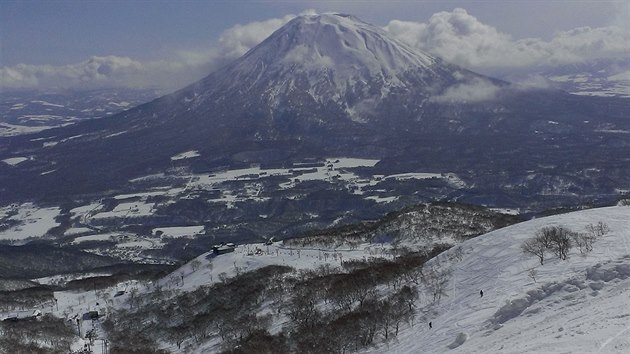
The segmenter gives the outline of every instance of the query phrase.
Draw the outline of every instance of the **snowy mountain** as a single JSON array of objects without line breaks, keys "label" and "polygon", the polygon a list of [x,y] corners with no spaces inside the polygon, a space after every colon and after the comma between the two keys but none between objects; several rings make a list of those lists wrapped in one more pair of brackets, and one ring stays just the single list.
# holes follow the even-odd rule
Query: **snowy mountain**
[{"label": "snowy mountain", "polygon": [[[329,14],[325,15],[301,16],[291,21],[273,34],[262,43],[228,66],[204,79],[193,92],[191,97],[193,110],[207,101],[232,103],[243,100],[244,109],[260,110],[263,106],[270,110],[268,119],[275,120],[284,112],[304,105],[314,110],[311,114],[315,125],[324,125],[334,117],[324,117],[321,113],[324,108],[328,114],[347,115],[354,121],[363,122],[371,118],[376,118],[373,111],[392,96],[413,94],[416,100],[421,101],[453,84],[484,79],[480,76],[447,64],[436,58],[413,49],[394,39],[381,29],[348,15]],[[277,123],[271,122],[273,128],[281,128]],[[309,113],[304,109],[300,109],[300,113]]]},{"label": "snowy mountain", "polygon": [[[88,319],[79,322],[82,332],[95,328],[97,334],[94,349],[100,354],[105,339],[111,348],[173,352],[210,353],[232,350],[239,352],[276,353],[337,351],[379,353],[486,353],[491,352],[514,353],[625,353],[629,350],[627,290],[630,286],[630,207],[618,206],[576,212],[537,219],[506,227],[462,242],[443,252],[437,249],[426,257],[394,247],[386,242],[366,243],[350,248],[342,247],[313,249],[280,243],[239,245],[225,254],[206,253],[153,281],[123,275],[113,276],[95,291],[91,288],[96,278],[86,278],[81,287],[54,292],[55,299],[24,297],[22,308],[36,307],[60,317],[74,319],[95,309],[104,317],[94,324]],[[572,245],[563,261],[548,249],[542,266],[536,256],[523,252],[522,245],[546,228],[561,228],[571,234]],[[591,237],[591,248],[575,243],[581,235]],[[72,337],[72,331],[70,337],[76,349],[88,340]],[[4,316],[20,316],[19,312],[7,312]],[[55,280],[46,278],[37,280],[43,283]],[[406,245],[414,248],[414,240]]]},{"label": "snowy mountain", "polygon": [[[398,200],[409,205],[433,199],[444,199],[502,207],[539,209],[590,202],[611,202],[630,189],[628,165],[624,164],[630,144],[627,99],[604,97],[581,97],[558,91],[526,89],[474,73],[412,49],[394,39],[380,29],[348,15],[326,14],[296,17],[242,57],[184,89],[110,117],[34,134],[0,139],[0,199],[12,202],[43,198],[56,203],[69,197],[92,198],[167,189],[207,175],[251,168],[296,166],[338,157],[379,161],[360,176],[380,185],[369,204],[352,200],[357,193],[338,185],[331,175],[320,183],[304,183],[297,175],[290,184],[296,191],[294,200],[303,202],[300,206],[273,205],[274,210],[299,210],[302,215],[321,214],[304,206],[329,210],[323,223],[329,224],[343,216],[359,214],[358,218],[367,218],[375,200]],[[285,184],[265,181],[241,188],[270,197],[273,203],[286,199]],[[265,199],[247,198],[240,207],[248,215],[265,215]],[[404,174],[440,176],[431,182],[426,178],[385,178]],[[233,213],[227,206],[216,217],[225,220],[242,217]],[[212,198],[197,195],[192,198],[202,205]],[[168,219],[183,211],[171,206]],[[205,222],[197,213],[193,223]],[[186,189],[186,201],[194,192]],[[281,219],[284,228],[290,218]]]}]

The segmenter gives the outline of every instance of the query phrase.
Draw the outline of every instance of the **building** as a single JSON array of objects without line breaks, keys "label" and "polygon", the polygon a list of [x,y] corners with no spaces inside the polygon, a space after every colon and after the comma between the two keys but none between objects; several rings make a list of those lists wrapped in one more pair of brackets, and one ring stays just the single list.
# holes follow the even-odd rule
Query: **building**
[{"label": "building", "polygon": [[214,254],[219,255],[234,252],[235,248],[235,246],[233,243],[229,243],[225,244],[226,243],[222,243],[218,245],[214,245],[212,249]]}]

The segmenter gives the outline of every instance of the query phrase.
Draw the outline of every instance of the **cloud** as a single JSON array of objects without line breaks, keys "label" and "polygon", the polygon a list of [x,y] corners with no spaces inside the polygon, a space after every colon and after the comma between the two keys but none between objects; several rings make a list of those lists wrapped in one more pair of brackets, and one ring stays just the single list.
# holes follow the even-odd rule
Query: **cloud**
[{"label": "cloud", "polygon": [[153,87],[174,89],[208,74],[207,70],[220,62],[220,56],[212,51],[206,53],[178,52],[169,60],[146,61],[142,62],[131,58],[118,56],[92,57],[85,61],[78,63],[60,66],[19,64],[15,66],[0,68],[0,87],[8,89],[53,88],[70,88],[87,89],[109,87],[147,88]]},{"label": "cloud", "polygon": [[475,78],[471,80],[454,85],[448,88],[440,95],[431,97],[431,101],[443,103],[445,102],[449,103],[458,102],[470,103],[491,100],[496,98],[501,88],[495,85],[491,82],[487,80],[479,78]]},{"label": "cloud", "polygon": [[582,62],[593,59],[630,56],[630,34],[622,28],[614,26],[597,28],[583,27],[558,33],[549,41],[536,38],[530,38],[515,40],[511,36],[483,23],[463,9],[458,8],[450,12],[437,12],[426,23],[392,20],[384,28],[395,37],[411,46],[440,57],[448,61],[474,70],[489,71],[514,68],[547,67]]},{"label": "cloud", "polygon": [[[528,73],[541,69],[600,58],[630,57],[630,33],[626,30],[628,25],[593,28],[583,27],[557,33],[550,41],[536,38],[515,39],[491,26],[483,23],[463,9],[458,8],[450,12],[439,12],[432,15],[426,23],[391,20],[384,29],[400,40],[414,47],[470,69],[493,75],[511,74],[520,70]],[[287,15],[283,17],[236,25],[224,31],[212,47],[173,52],[166,58],[144,61],[122,56],[94,56],[82,62],[60,66],[19,64],[14,66],[0,68],[0,89],[49,88],[86,88],[119,87],[177,89],[202,78],[231,60],[240,56],[261,42],[277,29],[297,15]],[[315,10],[307,10],[300,14],[314,14]],[[331,65],[327,58],[320,58],[326,65]]]},{"label": "cloud", "polygon": [[510,80],[512,82],[516,85],[515,88],[526,89],[553,89],[554,85],[550,81],[549,79],[539,74],[531,74],[523,77],[517,78]]},{"label": "cloud", "polygon": [[116,83],[117,79],[138,71],[142,69],[142,64],[129,58],[125,57],[108,56],[106,57],[93,57],[83,62],[76,64],[62,66],[40,65],[31,65],[21,64],[11,67],[5,67],[0,69],[0,81],[2,87],[13,88],[50,87],[50,86],[68,84],[72,86],[86,83],[90,83],[97,86],[101,83],[108,81]]},{"label": "cloud", "polygon": [[[244,25],[238,24],[223,32],[219,39],[219,42],[226,56],[236,58],[246,53],[246,52],[260,43],[278,29],[297,16],[295,15],[286,15],[285,17],[254,22]],[[315,14],[315,10],[306,10],[299,15],[310,15]]]},{"label": "cloud", "polygon": [[[110,87],[150,88],[177,89],[202,78],[231,60],[240,56],[261,42],[273,32],[297,16],[287,15],[283,17],[250,23],[243,25],[238,24],[224,31],[215,46],[209,48],[174,52],[166,59],[147,61],[140,61],[128,57],[116,56],[92,57],[80,63],[59,66],[18,64],[14,66],[0,68],[0,89],[19,89],[74,88],[85,89]],[[307,10],[301,14],[313,14],[314,10]]]},{"label": "cloud", "polygon": [[329,68],[333,68],[334,64],[333,60],[330,56],[323,55],[318,51],[310,50],[307,46],[299,45],[289,51],[286,55],[282,60],[287,63],[298,63],[307,65],[309,67],[316,68],[320,68],[324,67]]}]

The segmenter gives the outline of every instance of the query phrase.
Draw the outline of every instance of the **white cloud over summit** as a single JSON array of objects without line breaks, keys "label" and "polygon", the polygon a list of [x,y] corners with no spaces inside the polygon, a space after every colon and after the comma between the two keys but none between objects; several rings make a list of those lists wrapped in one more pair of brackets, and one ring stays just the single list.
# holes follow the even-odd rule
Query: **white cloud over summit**
[{"label": "white cloud over summit", "polygon": [[[223,32],[219,39],[220,46],[224,51],[225,55],[233,58],[238,57],[246,53],[247,51],[260,43],[274,32],[292,19],[296,17],[295,15],[288,15],[281,18],[252,22],[245,25],[238,24]],[[299,15],[315,14],[314,10],[306,10]]]},{"label": "white cloud over summit", "polygon": [[[547,41],[537,38],[515,39],[491,26],[483,23],[463,9],[456,9],[451,12],[439,12],[432,15],[426,23],[392,20],[385,26],[385,30],[409,45],[470,69],[492,74],[501,70],[516,70],[548,67],[585,61],[589,59],[630,56],[630,35],[623,27],[578,28],[568,31],[556,33],[552,39]],[[222,33],[215,45],[205,49],[175,52],[167,59],[143,61],[121,56],[95,56],[79,63],[60,66],[23,64],[0,68],[0,88],[7,89],[34,88],[82,88],[119,87],[176,89],[201,78],[229,61],[243,54],[261,42],[277,29],[296,16],[288,15],[283,17],[233,26]],[[302,14],[314,14],[313,9]]]},{"label": "white cloud over summit", "polygon": [[583,27],[558,33],[549,41],[536,38],[530,38],[515,40],[511,36],[483,23],[463,9],[459,8],[449,12],[440,12],[433,15],[426,23],[393,20],[384,28],[392,35],[411,46],[440,57],[450,62],[475,70],[490,71],[508,68],[546,67],[581,62],[593,59],[626,56],[630,55],[630,34],[621,27],[603,27],[599,28]]}]

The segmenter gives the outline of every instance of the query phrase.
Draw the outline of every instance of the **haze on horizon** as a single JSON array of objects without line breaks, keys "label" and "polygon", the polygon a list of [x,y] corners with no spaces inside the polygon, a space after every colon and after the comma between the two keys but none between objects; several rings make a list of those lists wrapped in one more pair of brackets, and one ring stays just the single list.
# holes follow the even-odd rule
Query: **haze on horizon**
[{"label": "haze on horizon", "polygon": [[107,87],[154,88],[173,90],[200,79],[219,67],[243,54],[297,15],[330,12],[350,13],[365,21],[382,27],[396,38],[415,48],[443,58],[448,61],[485,74],[496,75],[507,72],[532,72],[546,68],[604,58],[626,58],[630,56],[630,1],[558,1],[542,2],[520,1],[400,1],[388,2],[360,1],[245,1],[187,2],[166,1],[155,3],[112,1],[83,2],[77,1],[11,1],[0,2],[0,90],[65,88],[84,89]]}]

